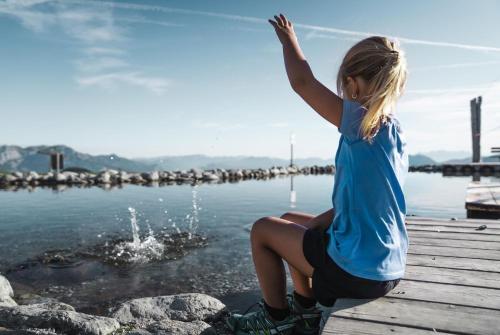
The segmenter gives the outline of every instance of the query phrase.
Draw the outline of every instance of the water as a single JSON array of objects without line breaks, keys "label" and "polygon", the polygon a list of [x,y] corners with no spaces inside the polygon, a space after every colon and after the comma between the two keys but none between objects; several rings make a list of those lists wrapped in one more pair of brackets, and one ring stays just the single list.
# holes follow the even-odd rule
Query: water
[{"label": "water", "polygon": [[[290,210],[319,214],[331,207],[332,175],[301,176],[267,180],[251,180],[233,183],[149,187],[129,185],[111,190],[96,188],[68,188],[61,192],[38,188],[33,191],[0,192],[0,272],[5,273],[18,294],[28,292],[56,298],[68,303],[85,312],[104,314],[107,307],[128,298],[188,292],[204,292],[218,297],[232,305],[249,304],[259,293],[250,250],[249,231],[253,221],[264,216],[278,216]],[[466,187],[471,179],[466,177],[443,177],[438,174],[411,173],[408,178],[406,189],[409,214],[447,218],[465,216],[464,202]],[[486,182],[494,179],[484,178]]]}]

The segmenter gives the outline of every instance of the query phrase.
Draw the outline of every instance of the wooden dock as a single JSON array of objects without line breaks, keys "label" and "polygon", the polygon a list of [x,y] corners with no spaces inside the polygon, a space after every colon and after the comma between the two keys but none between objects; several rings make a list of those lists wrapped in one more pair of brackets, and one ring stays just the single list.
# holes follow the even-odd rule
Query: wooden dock
[{"label": "wooden dock", "polygon": [[470,218],[489,218],[496,219],[500,218],[500,184],[484,184],[477,182],[472,182],[467,189],[466,201],[467,217]]},{"label": "wooden dock", "polygon": [[351,335],[396,334],[414,335],[435,334],[468,334],[487,335],[500,334],[500,221],[490,220],[445,220],[410,217],[406,221],[410,240],[406,273],[404,278],[396,288],[385,297],[374,300],[352,299],[340,299],[329,311],[329,317],[321,334]]}]

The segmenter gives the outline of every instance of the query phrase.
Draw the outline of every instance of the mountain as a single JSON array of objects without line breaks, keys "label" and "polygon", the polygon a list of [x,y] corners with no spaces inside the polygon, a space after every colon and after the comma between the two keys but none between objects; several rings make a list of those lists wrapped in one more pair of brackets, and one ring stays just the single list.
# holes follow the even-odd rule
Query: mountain
[{"label": "mountain", "polygon": [[[262,156],[217,156],[195,155],[183,155],[181,156],[167,156],[152,158],[136,159],[137,161],[152,165],[159,170],[186,170],[191,168],[208,169],[212,169],[219,168],[224,169],[251,168],[267,168],[273,166],[288,166],[290,162],[288,159],[277,158]],[[333,159],[326,159],[314,158],[299,158],[294,160],[294,164],[300,166],[323,165],[333,164]]]},{"label": "mountain", "polygon": [[417,154],[415,155],[409,155],[409,165],[412,166],[431,165],[437,164],[436,163],[434,160],[427,156],[422,154]]},{"label": "mountain", "polygon": [[461,159],[464,157],[471,157],[471,152],[467,151],[456,151],[440,150],[437,150],[433,151],[425,152],[421,153],[421,154],[426,156],[438,163],[440,163],[448,161],[455,159]]},{"label": "mountain", "polygon": [[[39,152],[57,151],[64,154],[64,168],[76,167],[98,172],[103,169],[113,169],[134,172],[140,172],[158,170],[188,170],[192,168],[207,169],[268,168],[272,166],[289,166],[289,159],[261,156],[219,156],[193,155],[167,156],[152,158],[146,158],[128,159],[115,154],[105,155],[92,155],[79,152],[65,145],[49,146],[37,146],[23,147],[11,145],[1,145],[0,150],[0,171],[28,171],[47,172],[49,168],[49,157]],[[327,165],[334,164],[334,158],[326,159],[314,157],[308,158],[298,158],[293,161],[297,166]],[[426,155],[418,154],[409,156],[410,166],[416,166],[437,163]]]},{"label": "mountain", "polygon": [[131,172],[148,171],[154,169],[151,165],[121,157],[114,154],[106,155],[92,155],[78,152],[71,148],[63,145],[49,146],[37,146],[23,147],[11,145],[2,145],[0,148],[0,171],[27,171],[48,172],[50,159],[47,155],[40,153],[40,151],[46,152],[55,151],[63,153],[64,157],[64,168],[77,167],[87,169],[93,171],[98,171],[104,169],[120,169]]}]

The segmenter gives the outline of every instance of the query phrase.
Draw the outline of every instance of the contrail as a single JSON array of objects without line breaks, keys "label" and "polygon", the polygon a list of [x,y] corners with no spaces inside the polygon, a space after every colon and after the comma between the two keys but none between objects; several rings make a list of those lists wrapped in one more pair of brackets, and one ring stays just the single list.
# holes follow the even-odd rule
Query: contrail
[{"label": "contrail", "polygon": [[[237,15],[206,11],[191,10],[171,7],[147,5],[141,4],[122,2],[87,0],[70,0],[65,2],[70,2],[82,4],[87,4],[91,3],[97,5],[121,9],[145,11],[153,11],[165,13],[177,13],[191,15],[197,15],[221,18],[224,19],[255,23],[267,23],[267,19],[255,17]],[[454,43],[443,41],[435,41],[416,39],[397,36],[388,36],[403,43],[410,44],[433,46],[454,48],[478,51],[483,51],[500,52],[500,47],[493,47],[489,46]],[[298,23],[294,23],[295,27],[307,30],[360,37],[367,37],[375,35],[387,35],[383,34],[348,30],[343,29],[305,24]],[[329,35],[313,35],[312,37],[326,37]]]}]

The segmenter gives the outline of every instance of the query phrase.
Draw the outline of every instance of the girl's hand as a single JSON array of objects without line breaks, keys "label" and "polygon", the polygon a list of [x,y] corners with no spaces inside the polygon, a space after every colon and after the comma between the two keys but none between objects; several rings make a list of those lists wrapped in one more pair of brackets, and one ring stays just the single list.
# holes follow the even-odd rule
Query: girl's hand
[{"label": "girl's hand", "polygon": [[289,42],[297,39],[297,38],[293,29],[292,23],[282,14],[278,16],[274,15],[275,21],[270,19],[268,20],[275,29],[277,35],[282,45]]}]

